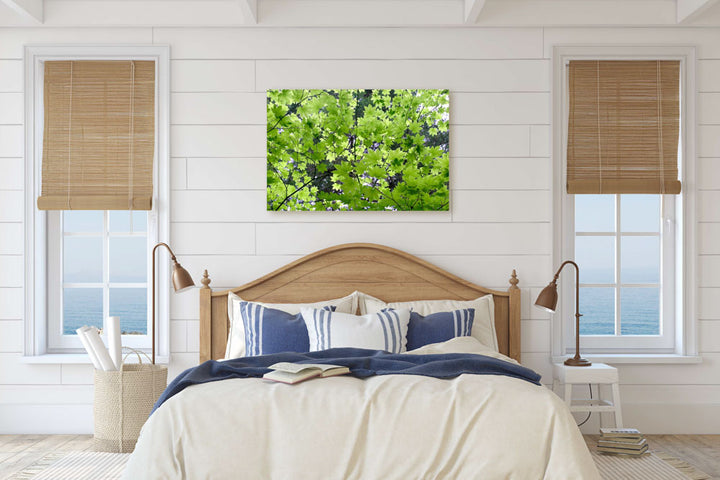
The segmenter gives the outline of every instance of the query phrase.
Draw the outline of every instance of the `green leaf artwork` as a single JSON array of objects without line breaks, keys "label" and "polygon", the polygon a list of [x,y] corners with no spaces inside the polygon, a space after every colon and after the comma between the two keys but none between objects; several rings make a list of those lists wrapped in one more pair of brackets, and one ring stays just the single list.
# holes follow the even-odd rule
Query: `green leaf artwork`
[{"label": "green leaf artwork", "polygon": [[449,205],[449,90],[376,90],[267,90],[267,209],[275,211],[324,211],[329,210],[364,211],[448,211]]}]

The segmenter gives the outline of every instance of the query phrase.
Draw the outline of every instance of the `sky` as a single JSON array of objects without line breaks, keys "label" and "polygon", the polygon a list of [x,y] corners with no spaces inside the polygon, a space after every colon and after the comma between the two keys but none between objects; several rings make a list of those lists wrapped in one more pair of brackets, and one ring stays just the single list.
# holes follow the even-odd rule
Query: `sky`
[{"label": "sky", "polygon": [[[65,235],[64,240],[63,279],[65,283],[102,283],[103,241],[102,235],[103,211],[65,211],[64,216],[64,231],[76,234],[81,233],[89,235]],[[109,216],[110,227],[109,250],[109,266],[110,282],[146,283],[148,250],[146,236],[114,236],[113,234],[136,232],[145,232],[147,223],[147,211],[110,211]]]},{"label": "sky", "polygon": [[[659,236],[622,236],[621,241],[620,275],[623,283],[659,283],[659,271],[660,243]],[[615,247],[615,236],[577,236],[575,246],[575,261],[580,265],[581,283],[614,283]],[[575,210],[576,232],[614,232],[616,228],[616,215],[615,196],[605,195],[575,195]],[[633,232],[659,232],[660,220],[660,195],[620,195],[620,222],[621,232],[625,233],[631,225]]]}]

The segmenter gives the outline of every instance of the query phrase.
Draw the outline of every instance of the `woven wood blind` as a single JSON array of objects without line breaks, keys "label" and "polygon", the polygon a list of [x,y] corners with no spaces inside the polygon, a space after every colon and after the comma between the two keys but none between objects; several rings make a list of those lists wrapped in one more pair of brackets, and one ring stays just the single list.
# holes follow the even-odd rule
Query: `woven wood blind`
[{"label": "woven wood blind", "polygon": [[573,194],[626,193],[651,194],[678,194],[682,190],[678,176],[678,154],[680,111],[680,61],[569,61],[569,115],[567,161],[567,192]]},{"label": "woven wood blind", "polygon": [[46,61],[44,79],[44,129],[42,171],[42,190],[37,202],[40,210],[151,210],[153,190],[153,162],[155,138],[155,61]]}]

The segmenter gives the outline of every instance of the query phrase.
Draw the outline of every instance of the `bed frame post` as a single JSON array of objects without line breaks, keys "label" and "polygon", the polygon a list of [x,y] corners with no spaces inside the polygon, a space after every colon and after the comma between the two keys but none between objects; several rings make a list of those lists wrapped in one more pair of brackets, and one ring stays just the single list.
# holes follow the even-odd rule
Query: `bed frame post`
[{"label": "bed frame post", "polygon": [[514,268],[509,282],[511,285],[508,290],[509,296],[509,357],[516,359],[519,363],[521,360],[521,298],[521,292],[518,286],[519,280]]},{"label": "bed frame post", "polygon": [[204,362],[211,359],[212,334],[211,329],[212,324],[211,317],[211,310],[212,304],[211,300],[212,290],[208,285],[212,282],[206,269],[200,282],[204,285],[200,289],[200,295],[199,312],[200,318],[199,341],[199,359],[200,363]]}]

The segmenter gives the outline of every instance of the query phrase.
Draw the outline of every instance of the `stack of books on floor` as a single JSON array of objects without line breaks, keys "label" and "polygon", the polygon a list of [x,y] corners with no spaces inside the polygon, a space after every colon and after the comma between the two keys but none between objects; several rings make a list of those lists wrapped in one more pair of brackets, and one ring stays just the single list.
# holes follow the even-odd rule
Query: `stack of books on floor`
[{"label": "stack of books on floor", "polygon": [[648,448],[647,442],[643,434],[636,429],[632,428],[601,428],[601,437],[598,441],[597,451],[605,453],[618,454],[639,456],[647,452]]}]

